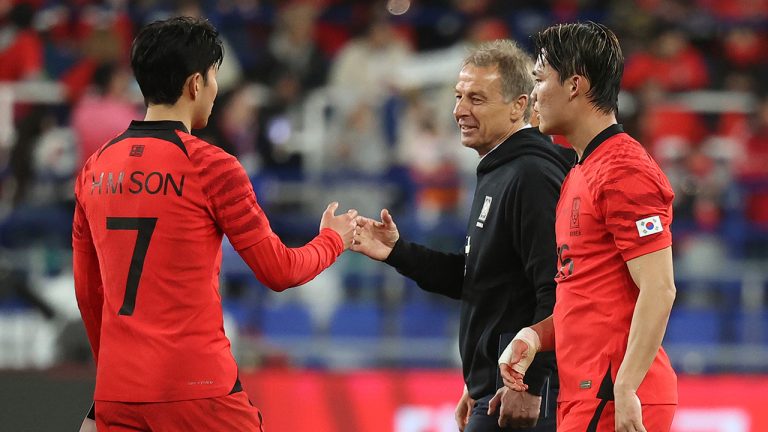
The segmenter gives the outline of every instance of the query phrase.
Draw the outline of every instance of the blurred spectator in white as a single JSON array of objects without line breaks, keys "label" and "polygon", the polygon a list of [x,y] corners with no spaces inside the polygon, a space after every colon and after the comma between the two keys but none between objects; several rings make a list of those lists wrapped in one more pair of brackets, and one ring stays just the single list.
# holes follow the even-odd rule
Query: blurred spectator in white
[{"label": "blurred spectator in white", "polygon": [[[0,18],[2,26],[0,30],[0,81],[16,81],[40,78],[43,67],[43,45],[39,36],[32,28],[32,23],[35,13],[33,6],[27,3],[17,2],[7,11],[6,17]],[[13,3],[3,1],[5,7]]]},{"label": "blurred spectator in white", "polygon": [[122,132],[131,120],[138,120],[143,118],[143,114],[131,92],[131,85],[133,78],[129,70],[114,63],[104,63],[97,67],[93,75],[92,83],[88,91],[76,104],[72,113],[71,122],[78,144],[78,168],[82,167],[83,163],[104,144]]},{"label": "blurred spectator in white", "polygon": [[[407,89],[416,88],[432,85],[447,85],[452,93],[453,81],[450,77],[455,76],[460,68],[457,67],[466,56],[469,49],[483,42],[508,38],[510,33],[504,22],[496,18],[485,18],[478,20],[470,25],[465,38],[446,48],[437,49],[413,53],[402,66],[400,74],[400,86]],[[471,165],[476,167],[476,160]]]},{"label": "blurred spectator in white", "polygon": [[387,18],[376,16],[364,35],[352,40],[342,48],[331,67],[330,84],[338,92],[339,102],[353,109],[360,103],[378,106],[390,95],[398,89],[400,68],[406,61],[411,53],[407,44],[403,42],[394,30],[391,22]]}]

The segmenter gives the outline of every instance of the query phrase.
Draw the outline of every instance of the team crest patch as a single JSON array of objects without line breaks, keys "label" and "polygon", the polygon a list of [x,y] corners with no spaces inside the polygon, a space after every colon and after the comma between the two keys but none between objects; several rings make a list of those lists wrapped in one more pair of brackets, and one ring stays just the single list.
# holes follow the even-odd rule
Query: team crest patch
[{"label": "team crest patch", "polygon": [[653,216],[636,221],[636,224],[638,231],[640,237],[644,237],[650,235],[662,232],[663,231],[663,227],[659,216]]},{"label": "team crest patch", "polygon": [[145,146],[143,145],[133,145],[130,151],[129,156],[136,157],[142,157]]}]

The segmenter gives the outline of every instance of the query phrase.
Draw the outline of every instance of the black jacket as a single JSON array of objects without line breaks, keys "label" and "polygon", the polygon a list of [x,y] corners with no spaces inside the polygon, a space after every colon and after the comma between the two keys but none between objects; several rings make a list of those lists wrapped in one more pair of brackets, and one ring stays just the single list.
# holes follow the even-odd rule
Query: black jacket
[{"label": "black jacket", "polygon": [[[555,298],[556,249],[555,234],[555,210],[563,180],[575,158],[574,152],[555,145],[535,128],[526,128],[515,133],[483,158],[477,168],[477,183],[468,226],[464,254],[441,253],[400,239],[386,261],[404,275],[414,280],[422,289],[462,300],[459,340],[464,376],[471,397],[477,399],[494,393],[500,384],[497,363],[501,351],[521,328],[532,325],[552,314]],[[555,353],[538,353],[525,378],[531,393],[540,395],[547,378],[553,375],[553,386],[556,381]]]}]

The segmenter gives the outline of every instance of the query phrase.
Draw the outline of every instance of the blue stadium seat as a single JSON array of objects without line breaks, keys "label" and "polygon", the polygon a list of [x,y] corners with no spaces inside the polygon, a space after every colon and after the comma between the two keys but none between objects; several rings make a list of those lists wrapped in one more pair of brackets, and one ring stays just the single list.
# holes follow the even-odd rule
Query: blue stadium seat
[{"label": "blue stadium seat", "polygon": [[450,317],[451,312],[445,306],[431,302],[423,301],[412,301],[403,305],[397,312],[397,323],[398,335],[402,337],[415,338],[448,338],[450,334],[451,330],[449,326],[451,322]]},{"label": "blue stadium seat", "polygon": [[739,311],[734,317],[734,327],[737,339],[733,342],[748,344],[757,344],[768,345],[768,311],[764,310],[751,313],[743,312]]},{"label": "blue stadium seat", "polygon": [[699,309],[687,308],[683,306],[674,307],[671,313],[664,340],[664,344],[695,344],[710,345],[719,343],[720,340],[722,320],[718,312],[712,309]]},{"label": "blue stadium seat", "polygon": [[311,316],[307,308],[302,304],[295,302],[275,305],[263,308],[261,327],[263,335],[267,338],[296,337],[307,337],[312,336],[314,330]]},{"label": "blue stadium seat", "polygon": [[383,318],[381,309],[375,304],[369,303],[344,303],[339,306],[334,313],[331,319],[329,330],[331,338],[364,337],[380,337],[383,333]]}]

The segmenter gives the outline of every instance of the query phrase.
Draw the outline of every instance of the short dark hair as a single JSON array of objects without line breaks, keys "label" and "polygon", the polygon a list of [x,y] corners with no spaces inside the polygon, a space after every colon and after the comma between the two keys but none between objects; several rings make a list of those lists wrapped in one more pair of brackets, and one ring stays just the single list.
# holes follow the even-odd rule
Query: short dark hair
[{"label": "short dark hair", "polygon": [[[527,95],[531,93],[534,84],[532,74],[533,62],[531,56],[520,48],[514,41],[507,39],[500,39],[482,43],[479,47],[473,50],[465,59],[462,66],[471,65],[482,67],[491,67],[496,66],[501,77],[502,94],[504,102],[510,102],[523,94]],[[524,114],[524,120],[528,121],[530,117],[531,103],[529,102]]]},{"label": "short dark hair", "polygon": [[223,59],[223,46],[218,32],[207,20],[188,17],[176,17],[167,20],[157,21],[148,24],[141,29],[133,42],[131,53],[131,66],[144,98],[146,104],[175,104],[181,95],[186,78],[195,73],[201,73],[207,84],[207,71],[212,67],[218,67]]},{"label": "short dark hair", "polygon": [[618,97],[624,66],[624,58],[616,35],[604,25],[592,22],[580,23],[557,24],[535,34],[532,38],[536,55],[539,60],[545,61],[559,74],[561,84],[572,75],[581,75],[589,80],[591,87],[587,95],[590,101],[602,112],[609,114],[618,112]]}]

